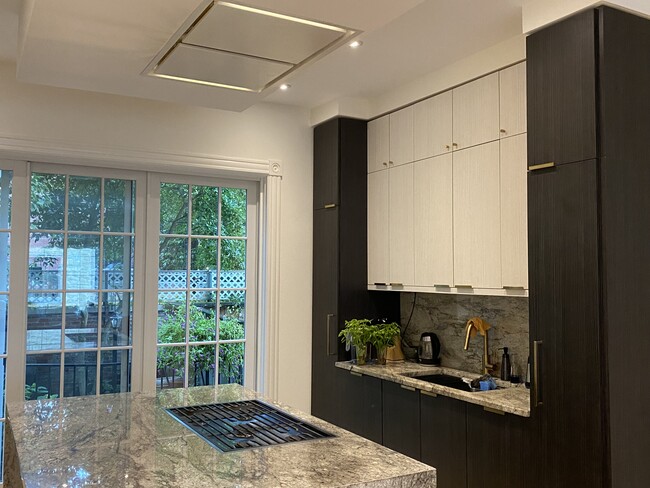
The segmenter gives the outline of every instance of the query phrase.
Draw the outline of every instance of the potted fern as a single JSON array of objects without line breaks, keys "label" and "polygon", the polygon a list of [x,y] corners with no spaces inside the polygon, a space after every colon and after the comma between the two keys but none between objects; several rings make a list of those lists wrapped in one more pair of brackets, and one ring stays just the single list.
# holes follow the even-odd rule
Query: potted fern
[{"label": "potted fern", "polygon": [[356,347],[357,363],[358,365],[362,365],[366,364],[367,356],[367,344],[371,341],[373,333],[373,326],[371,326],[371,321],[367,319],[353,319],[345,322],[345,327],[339,334],[342,343],[343,341],[347,345],[352,345]]},{"label": "potted fern", "polygon": [[400,333],[400,328],[398,324],[394,322],[390,323],[381,323],[373,326],[372,334],[370,340],[370,341],[377,351],[377,364],[386,364],[386,352],[388,347],[394,345],[394,341],[396,337],[399,337]]}]

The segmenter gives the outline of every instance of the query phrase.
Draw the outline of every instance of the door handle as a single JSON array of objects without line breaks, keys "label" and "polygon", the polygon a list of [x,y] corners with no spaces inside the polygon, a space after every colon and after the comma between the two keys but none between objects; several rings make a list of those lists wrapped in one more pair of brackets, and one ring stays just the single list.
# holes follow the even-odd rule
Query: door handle
[{"label": "door handle", "polygon": [[537,407],[544,404],[540,398],[539,379],[539,348],[544,342],[540,340],[535,340],[537,341],[533,341],[533,361],[534,365],[533,376],[534,387],[533,391],[534,395],[534,406]]},{"label": "door handle", "polygon": [[328,356],[333,355],[334,355],[331,351],[331,335],[330,331],[331,323],[331,319],[336,315],[332,314],[327,314],[326,319],[326,335],[327,333],[326,342],[326,352]]}]

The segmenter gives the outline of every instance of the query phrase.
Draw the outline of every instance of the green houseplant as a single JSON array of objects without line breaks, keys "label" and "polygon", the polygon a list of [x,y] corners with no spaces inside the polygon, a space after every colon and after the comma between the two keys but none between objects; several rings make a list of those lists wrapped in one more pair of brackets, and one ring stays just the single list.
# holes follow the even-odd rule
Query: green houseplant
[{"label": "green houseplant", "polygon": [[371,341],[373,330],[373,326],[371,326],[371,321],[367,319],[353,319],[345,322],[345,327],[339,334],[341,341],[347,344],[355,346],[357,354],[357,364],[362,365],[366,363],[367,357],[367,343]]},{"label": "green houseplant", "polygon": [[394,345],[394,338],[400,334],[400,328],[398,324],[394,322],[390,323],[382,323],[372,326],[372,333],[370,339],[370,341],[377,351],[377,360],[378,364],[386,364],[386,351],[388,347]]}]

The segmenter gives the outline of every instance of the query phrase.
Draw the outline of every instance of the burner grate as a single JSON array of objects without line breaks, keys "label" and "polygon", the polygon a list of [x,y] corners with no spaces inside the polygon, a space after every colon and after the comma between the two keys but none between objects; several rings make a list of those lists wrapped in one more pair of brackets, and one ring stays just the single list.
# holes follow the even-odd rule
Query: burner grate
[{"label": "burner grate", "polygon": [[263,447],[294,442],[332,437],[332,435],[308,423],[257,400],[232,402],[171,408],[166,409],[174,418],[198,435],[215,448],[223,452],[259,447]]}]

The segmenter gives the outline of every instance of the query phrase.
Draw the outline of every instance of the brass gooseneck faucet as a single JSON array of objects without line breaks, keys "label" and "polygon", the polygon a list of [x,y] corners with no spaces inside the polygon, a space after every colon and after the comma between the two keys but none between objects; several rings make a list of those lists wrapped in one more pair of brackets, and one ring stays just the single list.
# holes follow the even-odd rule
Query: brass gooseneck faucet
[{"label": "brass gooseneck faucet", "polygon": [[477,333],[484,337],[483,372],[483,374],[489,374],[495,366],[489,362],[488,333],[488,329],[492,326],[478,317],[475,317],[468,320],[466,327],[466,335],[464,347],[464,350],[468,350],[470,338]]}]

